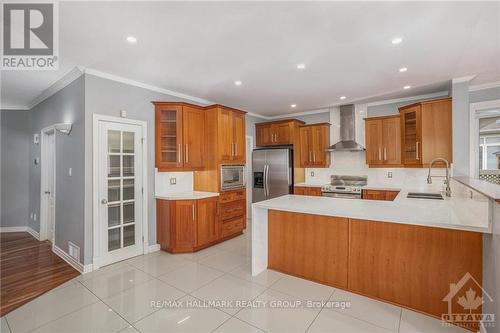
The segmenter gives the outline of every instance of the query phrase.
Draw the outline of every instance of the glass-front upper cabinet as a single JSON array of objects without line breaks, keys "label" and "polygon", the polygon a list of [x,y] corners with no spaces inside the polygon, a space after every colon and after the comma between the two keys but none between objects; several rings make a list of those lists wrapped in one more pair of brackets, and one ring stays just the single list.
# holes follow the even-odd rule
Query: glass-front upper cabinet
[{"label": "glass-front upper cabinet", "polygon": [[156,167],[160,169],[163,168],[173,168],[182,166],[182,106],[176,105],[170,105],[162,103],[155,105],[155,113],[157,130],[156,131]]},{"label": "glass-front upper cabinet", "polygon": [[412,164],[417,165],[422,164],[422,159],[421,120],[421,105],[417,105],[406,109],[401,110],[402,153],[402,160],[403,164],[408,165]]}]

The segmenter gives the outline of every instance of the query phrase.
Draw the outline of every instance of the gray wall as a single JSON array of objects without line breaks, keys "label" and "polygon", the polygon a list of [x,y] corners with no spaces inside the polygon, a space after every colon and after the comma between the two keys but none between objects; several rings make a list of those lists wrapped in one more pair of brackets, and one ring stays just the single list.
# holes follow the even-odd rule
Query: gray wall
[{"label": "gray wall", "polygon": [[85,154],[86,158],[85,165],[85,209],[86,213],[85,220],[85,264],[92,263],[92,235],[93,231],[92,220],[93,172],[92,167],[93,145],[92,141],[93,125],[93,114],[97,114],[120,117],[120,110],[127,110],[127,118],[147,121],[148,149],[147,155],[148,165],[148,238],[149,244],[156,244],[155,188],[154,180],[155,172],[155,143],[154,108],[150,101],[179,101],[179,98],[128,85],[86,74],[85,79],[85,105],[86,109],[85,120]]},{"label": "gray wall", "polygon": [[469,145],[470,141],[469,114],[469,90],[468,92],[469,82],[461,82],[459,83],[452,84],[452,121],[453,161],[453,173],[456,175],[469,175],[470,166]]},{"label": "gray wall", "polygon": [[28,179],[30,161],[29,150],[29,143],[31,139],[29,119],[29,111],[9,110],[1,110],[0,113],[1,172],[1,190],[0,227],[8,227],[27,226],[29,218],[29,177]]},{"label": "gray wall", "polygon": [[324,111],[326,112],[322,112],[313,114],[305,115],[301,115],[290,117],[277,118],[276,120],[287,119],[296,119],[304,121],[307,124],[312,124],[316,123],[329,122],[330,120],[330,115],[328,111]]},{"label": "gray wall", "polygon": [[486,89],[475,91],[473,91],[469,92],[469,99],[470,103],[482,102],[483,101],[500,99],[500,87],[496,87],[494,88]]},{"label": "gray wall", "polygon": [[[64,251],[68,253],[68,240],[80,247],[80,259],[83,260],[84,242],[84,186],[85,182],[84,165],[85,116],[84,93],[84,78],[81,76],[64,88],[34,107],[30,110],[31,124],[31,133],[40,133],[43,128],[59,123],[68,122],[74,124],[70,136],[56,131],[56,191],[55,214],[55,244]],[[40,166],[30,162],[29,178],[30,182],[30,212],[37,213],[37,221],[30,221],[29,226],[38,231],[40,230],[40,185],[41,173]],[[30,161],[40,157],[40,144],[36,145],[30,140]],[[72,177],[69,176],[68,169],[72,167]]]},{"label": "gray wall", "polygon": [[[255,134],[255,124],[258,123],[267,121],[263,118],[253,116],[249,115],[246,115],[245,121],[246,125],[246,136],[252,136],[253,138],[253,144],[255,148],[256,143]],[[248,164],[252,161],[247,161]]]}]

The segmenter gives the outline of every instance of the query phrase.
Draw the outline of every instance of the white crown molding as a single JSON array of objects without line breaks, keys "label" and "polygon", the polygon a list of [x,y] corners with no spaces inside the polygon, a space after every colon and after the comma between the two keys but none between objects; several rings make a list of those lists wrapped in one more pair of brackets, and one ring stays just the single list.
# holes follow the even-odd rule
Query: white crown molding
[{"label": "white crown molding", "polygon": [[250,112],[245,113],[250,116],[256,117],[257,118],[261,118],[265,120],[269,120],[272,118],[269,116],[265,116],[258,114]]},{"label": "white crown molding", "polygon": [[45,90],[29,104],[28,109],[31,109],[67,86],[78,78],[83,74],[83,70],[80,66],[76,66],[53,84]]},{"label": "white crown molding", "polygon": [[477,91],[487,89],[495,88],[500,87],[500,81],[496,81],[496,82],[485,83],[483,84],[473,85],[469,87],[469,91]]},{"label": "white crown molding", "polygon": [[206,105],[217,104],[207,100],[182,93],[162,88],[141,82],[108,73],[89,68],[85,68],[83,73],[99,77],[118,82],[129,85],[134,86],[168,95],[195,102],[201,104]]},{"label": "white crown molding", "polygon": [[[325,108],[311,110],[293,113],[283,114],[282,115],[270,116],[264,117],[270,120],[274,120],[278,119],[287,118],[293,117],[310,115],[324,113],[328,113],[330,108],[335,107],[339,107],[337,106],[333,106]],[[262,117],[264,116],[259,116]]]},{"label": "white crown molding", "polygon": [[442,91],[434,93],[421,95],[412,96],[403,98],[384,100],[368,103],[366,103],[367,108],[368,107],[382,105],[398,103],[411,101],[418,100],[435,98],[440,97],[447,96],[449,95],[449,91],[445,90],[447,91]]},{"label": "white crown molding", "polygon": [[477,75],[478,74],[474,74],[472,75],[466,76],[455,78],[452,79],[452,84],[460,83],[464,82],[468,82],[475,78]]}]

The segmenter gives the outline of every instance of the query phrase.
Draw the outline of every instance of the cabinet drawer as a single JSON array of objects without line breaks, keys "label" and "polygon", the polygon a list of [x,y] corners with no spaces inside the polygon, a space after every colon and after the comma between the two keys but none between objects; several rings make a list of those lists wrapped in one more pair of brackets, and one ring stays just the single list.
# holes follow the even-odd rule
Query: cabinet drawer
[{"label": "cabinet drawer", "polygon": [[238,190],[220,193],[220,202],[223,203],[239,200],[244,200],[246,197],[245,189],[241,189],[243,190]]},{"label": "cabinet drawer", "polygon": [[236,217],[243,216],[245,213],[246,207],[245,200],[238,200],[240,201],[235,201],[227,203],[221,204],[220,207],[220,219],[223,221],[231,219]]},{"label": "cabinet drawer", "polygon": [[223,237],[231,235],[235,233],[241,232],[245,227],[245,225],[244,216],[240,216],[242,217],[222,222],[221,232],[221,236]]}]

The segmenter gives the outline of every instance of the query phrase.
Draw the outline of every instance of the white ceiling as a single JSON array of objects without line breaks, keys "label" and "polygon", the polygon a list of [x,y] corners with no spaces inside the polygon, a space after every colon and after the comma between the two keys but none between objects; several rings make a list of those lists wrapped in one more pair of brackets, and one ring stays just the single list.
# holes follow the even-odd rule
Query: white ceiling
[{"label": "white ceiling", "polygon": [[[341,103],[339,96],[348,96],[342,103],[361,100],[367,101],[374,96],[400,97],[433,92],[447,87],[450,79],[478,73],[473,83],[478,84],[500,80],[500,2],[224,2],[61,2],[59,10],[60,30],[60,69],[56,71],[7,71],[2,73],[2,107],[27,106],[45,89],[78,65],[264,115],[276,115],[320,108]],[[138,38],[137,45],[131,45],[124,40],[128,34]],[[400,45],[393,45],[390,40],[400,35],[404,40]],[[305,63],[306,69],[302,71],[296,69],[297,63]],[[412,89],[403,92],[403,85],[411,85]],[[407,72],[399,73],[398,68],[409,67]],[[234,80],[240,80],[244,83],[236,88]],[[290,104],[298,104],[294,110]]]}]

